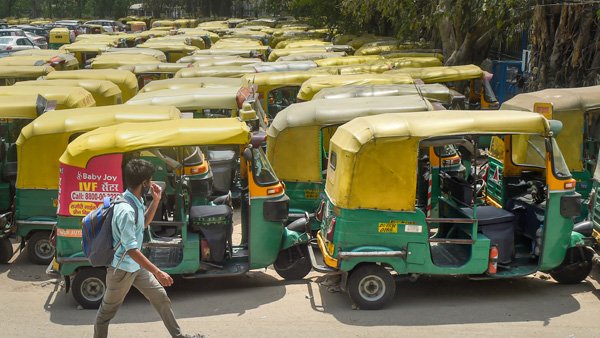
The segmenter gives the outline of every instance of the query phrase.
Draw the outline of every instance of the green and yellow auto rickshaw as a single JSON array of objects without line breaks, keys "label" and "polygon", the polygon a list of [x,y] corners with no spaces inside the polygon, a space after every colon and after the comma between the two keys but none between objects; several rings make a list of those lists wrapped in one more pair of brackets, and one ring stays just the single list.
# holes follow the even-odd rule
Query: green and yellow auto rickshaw
[{"label": "green and yellow auto rickshaw", "polygon": [[273,72],[255,73],[247,74],[243,76],[244,85],[255,88],[264,111],[266,112],[270,119],[274,118],[278,112],[296,102],[296,98],[302,84],[310,78],[324,76],[331,76],[326,72],[315,72],[293,71],[287,72]]},{"label": "green and yellow auto rickshaw", "polygon": [[120,88],[112,82],[105,80],[73,79],[60,79],[58,80],[41,80],[17,82],[14,86],[42,86],[65,87],[81,87],[91,94],[97,106],[103,106],[121,104],[122,102],[122,97]]},{"label": "green and yellow auto rickshaw", "polygon": [[76,57],[79,62],[79,68],[84,69],[88,61],[88,60],[92,59],[106,51],[116,45],[108,42],[89,43],[91,42],[84,40],[83,41],[66,45],[61,46],[59,50],[71,53]]},{"label": "green and yellow auto rickshaw", "polygon": [[[149,259],[167,273],[189,279],[233,276],[274,264],[276,271],[285,279],[302,279],[311,269],[306,253],[306,235],[303,227],[295,228],[292,223],[286,227],[282,224],[288,217],[288,200],[284,190],[260,147],[250,147],[251,132],[246,123],[235,118],[168,121],[155,123],[122,124],[98,129],[80,136],[69,145],[60,160],[62,170],[58,212],[56,255],[52,268],[65,278],[67,290],[72,289],[75,300],[85,308],[97,307],[101,302],[105,289],[105,268],[91,268],[81,248],[81,217],[94,208],[106,197],[123,192],[122,167],[128,159],[137,157],[141,151],[159,150],[163,152],[169,149],[176,155],[175,161],[182,164],[190,149],[207,146],[234,149],[239,159],[238,165],[243,193],[241,208],[241,242],[233,243],[232,209],[225,197],[208,205],[198,205],[193,201],[211,194],[210,185],[195,184],[192,175],[179,172],[175,179],[177,209],[170,220],[160,222],[161,226],[174,228],[175,234],[169,237],[158,237],[150,232],[142,250]],[[99,176],[110,177],[110,181],[97,180]]]},{"label": "green and yellow auto rickshaw", "polygon": [[303,101],[308,101],[312,99],[314,95],[318,93],[321,89],[327,88],[350,85],[381,84],[412,84],[413,80],[411,76],[406,74],[380,74],[367,73],[363,74],[343,75],[333,75],[329,76],[313,77],[305,81],[298,92],[297,99]]},{"label": "green and yellow auto rickshaw", "polygon": [[140,90],[144,88],[149,83],[159,80],[164,80],[173,78],[176,73],[181,69],[187,68],[189,65],[182,63],[155,63],[151,64],[134,64],[126,66],[122,66],[117,68],[131,71],[137,77]]},{"label": "green and yellow auto rickshaw", "polygon": [[197,47],[188,45],[180,41],[160,41],[152,42],[152,39],[145,42],[136,46],[138,48],[147,48],[156,49],[164,52],[167,57],[167,62],[175,63],[181,58],[189,55],[200,49]]},{"label": "green and yellow auto rickshaw", "polygon": [[59,49],[62,45],[71,44],[70,35],[70,31],[66,28],[57,27],[50,30],[48,35],[49,43],[48,47],[51,49]]},{"label": "green and yellow auto rickshaw", "polygon": [[139,32],[146,31],[147,29],[146,23],[143,21],[127,21],[126,24],[127,29],[125,29],[129,32]]},{"label": "green and yellow auto rickshaw", "polygon": [[415,79],[419,79],[426,83],[442,83],[446,84],[451,88],[460,88],[461,83],[468,82],[467,88],[468,94],[467,108],[472,109],[499,109],[499,104],[491,86],[490,82],[492,75],[484,71],[480,67],[473,65],[462,65],[460,66],[447,66],[419,68],[402,68],[388,71],[386,74],[407,74],[411,76]]},{"label": "green and yellow auto rickshaw", "polygon": [[45,77],[46,80],[67,79],[74,79],[107,80],[112,82],[121,88],[122,101],[127,102],[132,97],[136,95],[138,91],[138,86],[137,79],[134,74],[129,71],[123,70],[104,69],[100,70],[82,70],[70,71],[52,72]]},{"label": "green and yellow auto rickshaw", "polygon": [[[577,182],[576,190],[585,199],[589,198],[592,187],[592,176],[596,169],[598,159],[597,155],[600,148],[600,94],[600,85],[591,87],[556,89],[548,89],[536,92],[520,94],[502,104],[502,109],[509,109],[539,112],[549,119],[561,121],[563,125],[562,131],[556,138],[557,143],[561,147],[565,161],[573,177]],[[506,199],[497,195],[497,199],[503,205]],[[498,169],[490,167],[490,171]],[[503,175],[501,167],[499,175]],[[587,209],[583,208],[584,214]]]},{"label": "green and yellow auto rickshaw", "polygon": [[209,88],[232,87],[242,87],[242,81],[238,78],[203,77],[199,77],[197,78],[174,78],[163,80],[155,80],[145,85],[140,91],[142,93],[168,89],[173,90],[177,90],[187,88]]},{"label": "green and yellow auto rickshaw", "polygon": [[57,102],[56,103],[56,109],[60,109],[79,108],[95,106],[96,103],[92,95],[86,90],[80,87],[68,87],[62,86],[58,87],[48,86],[5,86],[0,88],[0,96],[12,96],[35,95],[42,95],[45,99]]},{"label": "green and yellow auto rickshaw", "polygon": [[[434,110],[433,106],[420,95],[405,95],[403,96],[369,97],[315,100],[292,105],[280,112],[272,121],[267,131],[267,157],[281,180],[285,183],[286,193],[290,199],[290,209],[291,217],[300,217],[306,212],[313,215],[321,201],[329,159],[329,140],[339,126],[357,117],[382,114],[427,111]],[[460,166],[460,158],[455,151],[443,155],[442,165],[434,168],[433,172],[436,179],[440,169],[445,171],[458,170]],[[432,150],[431,160],[440,162],[439,156]],[[437,208],[437,203],[431,207]],[[435,194],[440,194],[436,189]],[[297,149],[303,149],[300,153]]]},{"label": "green and yellow auto rickshaw", "polygon": [[0,66],[0,86],[10,86],[19,81],[34,80],[41,76],[46,76],[55,71],[53,67],[46,65],[42,66]]},{"label": "green and yellow auto rickshaw", "polygon": [[37,264],[49,264],[54,254],[54,248],[50,241],[50,235],[56,222],[57,192],[59,184],[59,166],[58,159],[72,140],[81,134],[99,127],[125,122],[145,122],[178,119],[181,113],[174,107],[128,106],[117,105],[108,107],[100,107],[60,110],[41,115],[22,129],[16,144],[17,159],[6,162],[5,176],[16,178],[13,214],[8,215],[2,220],[11,226],[11,231],[6,234],[20,238],[23,247],[27,242],[27,252],[29,260]]},{"label": "green and yellow auto rickshaw", "polygon": [[[341,288],[348,292],[352,300],[362,309],[380,309],[393,299],[396,286],[392,273],[409,276],[415,279],[421,274],[464,275],[474,278],[508,278],[528,275],[538,271],[548,272],[558,283],[577,283],[587,278],[592,266],[593,251],[585,245],[583,235],[573,231],[573,218],[580,213],[581,199],[554,137],[561,127],[559,122],[549,121],[539,114],[500,110],[483,114],[479,111],[441,111],[361,117],[339,127],[331,140],[323,207],[316,213],[322,227],[314,240],[323,255],[324,267],[313,260],[313,264],[319,271],[339,271],[342,275]],[[430,170],[431,164],[421,154],[433,146],[439,147],[460,142],[472,143],[470,149],[477,149],[477,141],[483,135],[494,135],[504,138],[504,165],[511,164],[515,171],[514,181],[526,181],[533,188],[528,191],[513,191],[510,207],[503,209],[487,203],[478,193],[475,181],[440,174],[439,209],[428,216],[424,205],[418,202],[421,188],[415,178]]]}]

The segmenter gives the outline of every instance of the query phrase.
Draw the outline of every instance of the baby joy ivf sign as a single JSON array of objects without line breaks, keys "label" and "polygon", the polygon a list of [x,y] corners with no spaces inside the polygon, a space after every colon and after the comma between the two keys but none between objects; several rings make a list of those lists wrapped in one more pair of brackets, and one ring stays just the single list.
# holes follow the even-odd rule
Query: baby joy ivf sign
[{"label": "baby joy ivf sign", "polygon": [[123,190],[123,185],[121,177],[121,172],[122,154],[112,154],[94,158],[88,162],[88,166],[84,169],[61,164],[61,175],[60,182],[58,214],[66,216],[84,216],[98,207],[103,201],[105,197],[117,197]]}]

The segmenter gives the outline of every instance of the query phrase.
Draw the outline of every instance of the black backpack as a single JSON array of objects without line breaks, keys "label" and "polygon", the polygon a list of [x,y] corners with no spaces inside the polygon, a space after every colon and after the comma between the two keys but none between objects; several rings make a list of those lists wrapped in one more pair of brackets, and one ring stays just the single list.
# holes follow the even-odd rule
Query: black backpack
[{"label": "black backpack", "polygon": [[88,259],[93,267],[103,267],[110,266],[116,251],[121,244],[120,240],[114,248],[113,243],[112,222],[115,205],[121,203],[127,203],[131,205],[135,212],[135,220],[137,223],[138,217],[138,209],[134,201],[130,198],[121,195],[111,200],[109,197],[105,197],[102,205],[90,213],[82,219],[82,245],[84,254]]}]

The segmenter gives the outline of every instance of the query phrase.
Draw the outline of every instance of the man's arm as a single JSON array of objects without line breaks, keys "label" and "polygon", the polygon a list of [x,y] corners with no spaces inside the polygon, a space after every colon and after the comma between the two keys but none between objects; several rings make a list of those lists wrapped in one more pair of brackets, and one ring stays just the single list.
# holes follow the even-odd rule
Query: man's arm
[{"label": "man's arm", "polygon": [[152,220],[153,220],[162,196],[162,190],[159,185],[155,184],[157,183],[152,183],[151,186],[151,190],[153,198],[152,202],[146,211],[145,214],[144,228],[148,228]]},{"label": "man's arm", "polygon": [[171,276],[165,272],[164,272],[157,267],[144,256],[139,249],[131,249],[127,251],[127,254],[137,263],[142,267],[154,275],[161,285],[168,287],[173,284],[173,280]]}]

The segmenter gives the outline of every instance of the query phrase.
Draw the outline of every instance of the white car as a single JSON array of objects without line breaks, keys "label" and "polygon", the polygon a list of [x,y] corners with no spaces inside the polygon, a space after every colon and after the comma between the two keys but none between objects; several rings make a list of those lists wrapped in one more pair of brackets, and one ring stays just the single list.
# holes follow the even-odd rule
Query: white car
[{"label": "white car", "polygon": [[30,49],[41,49],[34,45],[29,38],[25,37],[17,36],[2,36],[0,39],[0,51],[16,51]]},{"label": "white car", "polygon": [[35,34],[25,31],[25,34],[27,38],[31,41],[32,41],[34,45],[39,47],[41,49],[48,49],[48,44],[46,40],[43,36],[39,36]]}]

